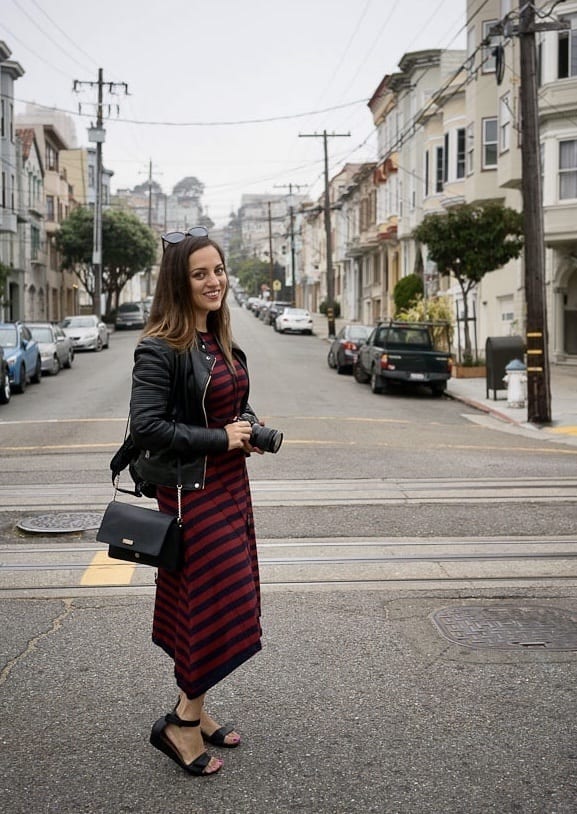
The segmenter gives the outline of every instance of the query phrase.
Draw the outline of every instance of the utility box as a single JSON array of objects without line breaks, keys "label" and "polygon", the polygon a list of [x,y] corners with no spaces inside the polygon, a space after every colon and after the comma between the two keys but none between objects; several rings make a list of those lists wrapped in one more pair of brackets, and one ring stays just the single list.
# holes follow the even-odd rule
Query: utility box
[{"label": "utility box", "polygon": [[504,380],[507,365],[514,359],[523,359],[525,351],[525,344],[523,338],[519,336],[505,336],[501,337],[488,337],[485,346],[486,372],[486,397],[489,398],[489,392],[493,390],[493,400],[497,400],[497,391],[507,389]]}]

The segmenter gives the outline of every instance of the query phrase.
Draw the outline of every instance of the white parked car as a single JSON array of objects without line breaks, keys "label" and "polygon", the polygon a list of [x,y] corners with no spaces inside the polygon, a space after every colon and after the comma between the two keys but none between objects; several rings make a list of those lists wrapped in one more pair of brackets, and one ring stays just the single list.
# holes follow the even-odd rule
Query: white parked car
[{"label": "white parked car", "polygon": [[75,350],[91,350],[98,351],[109,347],[109,335],[107,327],[104,322],[98,319],[96,315],[80,315],[66,317],[61,323],[61,327],[67,335],[71,337]]},{"label": "white parked car", "polygon": [[74,349],[72,339],[66,335],[60,326],[47,322],[27,323],[33,338],[37,341],[41,356],[42,372],[55,375],[63,368],[70,368],[74,358]]},{"label": "white parked car", "polygon": [[276,318],[275,324],[277,332],[284,333],[288,331],[310,334],[313,334],[313,321],[310,314],[307,310],[296,308],[285,308],[283,312]]}]

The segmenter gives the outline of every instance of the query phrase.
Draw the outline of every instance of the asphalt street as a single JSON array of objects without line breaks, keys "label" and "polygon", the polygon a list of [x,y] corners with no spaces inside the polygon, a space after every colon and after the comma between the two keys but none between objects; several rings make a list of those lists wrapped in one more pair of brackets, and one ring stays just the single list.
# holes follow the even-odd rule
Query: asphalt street
[{"label": "asphalt street", "polygon": [[[483,585],[462,581],[458,587],[430,583],[428,587],[385,583],[270,584],[263,591],[264,650],[223,682],[209,696],[209,710],[222,722],[233,721],[244,738],[240,749],[223,751],[224,769],[212,778],[191,778],[148,744],[151,724],[174,705],[175,691],[169,659],[150,643],[153,595],[151,574],[147,584],[123,590],[100,587],[1,594],[0,685],[2,704],[0,802],[6,814],[163,814],[355,814],[362,811],[380,814],[573,814],[577,811],[577,579],[557,579]],[[433,504],[411,499],[379,505],[300,505],[269,508],[256,488],[258,536],[272,543],[306,536],[331,539],[369,535],[386,519],[389,536],[420,532],[425,543],[442,528],[456,536],[483,511],[485,534],[504,530],[506,509],[518,535],[572,533],[577,517],[574,499],[530,497],[495,511],[490,496]],[[95,429],[92,452],[3,452],[4,474],[0,481],[1,563],[8,562],[8,550],[30,545],[14,526],[24,507],[10,502],[11,483],[23,483],[31,500],[35,466],[55,468],[50,488],[80,489],[85,482],[94,492],[85,498],[102,506],[107,475],[94,475],[107,460],[111,435]],[[502,439],[528,485],[536,459],[556,490],[574,473],[575,448],[547,438],[536,444],[522,435],[528,428],[509,426]],[[120,409],[109,404],[87,372],[78,371],[83,382],[118,433]],[[290,446],[295,478],[327,471],[327,450],[309,464]],[[263,488],[275,463],[271,456],[254,464]],[[480,479],[485,459],[477,441],[469,475]],[[406,478],[417,460],[407,433]],[[494,438],[493,431],[471,424],[472,438]],[[403,431],[399,429],[394,461],[404,460]],[[74,485],[64,464],[69,455],[79,473]],[[95,532],[85,532],[71,544],[80,547],[91,542]],[[82,433],[71,423],[70,444],[81,444]],[[456,491],[459,472],[446,472],[448,487]],[[467,450],[454,450],[453,465],[466,461]],[[444,421],[462,420],[449,403]],[[330,435],[320,404],[318,425]],[[432,442],[425,434],[428,459],[433,461]],[[384,404],[367,398],[368,410]]]}]

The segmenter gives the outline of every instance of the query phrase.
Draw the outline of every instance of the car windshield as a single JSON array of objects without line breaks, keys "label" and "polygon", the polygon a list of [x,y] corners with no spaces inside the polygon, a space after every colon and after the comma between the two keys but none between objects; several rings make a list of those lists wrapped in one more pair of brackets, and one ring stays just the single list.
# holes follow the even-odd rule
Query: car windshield
[{"label": "car windshield", "polygon": [[31,333],[33,337],[37,342],[46,343],[50,343],[54,341],[52,332],[50,328],[46,327],[41,327],[29,326]]},{"label": "car windshield", "polygon": [[141,306],[136,303],[127,303],[120,305],[118,311],[121,312],[138,312],[141,310]]},{"label": "car windshield", "polygon": [[363,340],[367,339],[370,333],[371,329],[370,327],[362,326],[351,326],[349,333],[350,338],[354,340]]},{"label": "car windshield", "polygon": [[2,327],[0,330],[0,346],[7,348],[13,348],[17,346],[17,332],[15,327]]},{"label": "car windshield", "polygon": [[70,317],[63,320],[62,325],[63,328],[94,327],[95,324],[93,316],[76,316],[74,317]]}]

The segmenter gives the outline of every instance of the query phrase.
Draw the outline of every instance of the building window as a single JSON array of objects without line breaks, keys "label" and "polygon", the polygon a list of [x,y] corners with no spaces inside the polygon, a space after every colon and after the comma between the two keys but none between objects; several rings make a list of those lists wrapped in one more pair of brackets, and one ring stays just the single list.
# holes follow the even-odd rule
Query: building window
[{"label": "building window", "polygon": [[425,151],[424,185],[424,191],[425,197],[429,197],[430,181],[430,166],[429,151]]},{"label": "building window", "polygon": [[467,175],[471,175],[474,170],[474,124],[472,123],[467,126]]},{"label": "building window", "polygon": [[5,209],[6,207],[6,174],[3,170],[2,175],[2,191],[1,200],[2,208]]},{"label": "building window", "polygon": [[483,169],[495,168],[497,165],[497,118],[489,118],[483,120]]},{"label": "building window", "polygon": [[88,168],[88,185],[90,189],[95,188],[95,168],[93,165],[89,165]]},{"label": "building window", "polygon": [[435,192],[440,194],[443,190],[444,164],[443,147],[436,147],[436,171]]},{"label": "building window", "polygon": [[457,150],[456,173],[456,178],[461,179],[465,177],[466,163],[466,132],[465,128],[459,128],[457,131]]},{"label": "building window", "polygon": [[15,209],[15,176],[11,174],[10,202],[11,200],[11,209],[14,213]]},{"label": "building window", "polygon": [[510,149],[511,123],[510,94],[508,93],[500,99],[500,114],[499,118],[500,138],[500,151],[504,152]]},{"label": "building window", "polygon": [[577,198],[577,140],[564,141],[559,143],[559,197],[564,200]]},{"label": "building window", "polygon": [[9,125],[10,139],[13,144],[14,142],[14,108],[13,104],[9,104],[9,118],[10,116]]},{"label": "building window", "polygon": [[482,72],[485,74],[490,73],[494,73],[496,69],[496,58],[493,52],[494,48],[499,44],[499,38],[496,36],[490,37],[489,34],[492,28],[497,24],[498,20],[492,20],[483,22],[483,41],[488,43],[483,47],[482,58]]},{"label": "building window", "polygon": [[40,247],[40,231],[36,226],[31,226],[31,260],[37,260]]},{"label": "building window", "polygon": [[58,153],[52,145],[48,144],[46,146],[46,169],[56,171],[58,170]]},{"label": "building window", "polygon": [[54,196],[50,195],[46,195],[46,217],[48,221],[55,222],[55,201]]},{"label": "building window", "polygon": [[571,29],[560,32],[558,36],[558,78],[565,78],[577,76],[577,15],[570,15],[561,19],[568,20],[571,24]]},{"label": "building window", "polygon": [[5,101],[2,99],[0,103],[0,135],[3,139],[5,136],[6,129],[5,114]]},{"label": "building window", "polygon": [[445,133],[444,138],[443,163],[443,182],[446,183],[449,181],[449,158],[450,144],[449,133]]}]

